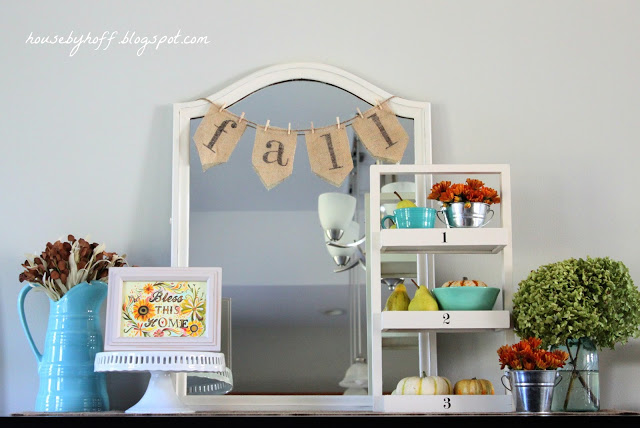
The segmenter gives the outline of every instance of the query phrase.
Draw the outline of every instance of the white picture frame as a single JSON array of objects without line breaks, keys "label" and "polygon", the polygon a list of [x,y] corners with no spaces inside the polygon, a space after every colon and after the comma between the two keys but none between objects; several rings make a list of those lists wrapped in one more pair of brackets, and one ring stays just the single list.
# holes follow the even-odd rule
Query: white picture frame
[{"label": "white picture frame", "polygon": [[107,304],[104,351],[151,350],[186,350],[208,352],[219,352],[221,347],[221,279],[222,269],[218,267],[118,267],[109,269]]}]

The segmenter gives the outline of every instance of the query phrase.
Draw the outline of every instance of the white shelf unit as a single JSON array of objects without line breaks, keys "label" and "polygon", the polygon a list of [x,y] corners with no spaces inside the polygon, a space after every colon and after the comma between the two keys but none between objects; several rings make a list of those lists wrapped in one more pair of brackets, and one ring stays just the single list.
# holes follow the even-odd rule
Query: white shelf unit
[{"label": "white shelf unit", "polygon": [[[373,410],[382,412],[441,413],[491,412],[500,413],[513,411],[512,397],[508,391],[501,393],[502,385],[494,385],[497,394],[489,396],[437,395],[408,396],[384,394],[382,382],[382,351],[391,336],[418,335],[419,366],[414,372],[437,376],[437,344],[436,333],[479,332],[489,331],[504,334],[505,344],[512,343],[515,338],[511,322],[512,278],[511,208],[509,165],[503,164],[418,164],[412,165],[373,165],[370,169],[369,220],[367,227],[369,237],[367,263],[370,270],[368,289],[369,389],[373,399]],[[381,287],[389,258],[405,254],[415,255],[415,276],[420,284],[427,284],[431,290],[435,282],[433,254],[494,254],[501,259],[501,308],[488,311],[441,311],[418,312],[400,311],[382,312]],[[434,176],[459,176],[461,182],[476,175],[498,175],[501,202],[491,207],[499,211],[499,222],[483,228],[447,228],[436,219],[436,227],[429,229],[381,229],[379,220],[381,203],[389,203],[388,195],[380,193],[381,175],[412,175],[418,184],[414,202],[419,206],[431,206],[438,209],[440,204],[427,199]],[[496,358],[492,353],[485,358]],[[410,271],[405,264],[404,271]]]}]

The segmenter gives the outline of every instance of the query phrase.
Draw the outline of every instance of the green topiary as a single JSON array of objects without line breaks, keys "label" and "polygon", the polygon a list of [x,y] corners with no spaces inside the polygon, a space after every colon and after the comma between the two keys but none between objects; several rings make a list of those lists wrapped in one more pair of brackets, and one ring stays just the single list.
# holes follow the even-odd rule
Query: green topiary
[{"label": "green topiary", "polygon": [[514,330],[520,337],[536,337],[542,340],[543,346],[564,345],[568,339],[590,338],[598,348],[613,348],[618,343],[624,344],[632,337],[640,337],[640,292],[634,284],[627,267],[621,262],[606,258],[594,258],[589,257],[585,260],[572,258],[542,266],[530,273],[526,279],[522,280],[512,299],[513,304]]}]

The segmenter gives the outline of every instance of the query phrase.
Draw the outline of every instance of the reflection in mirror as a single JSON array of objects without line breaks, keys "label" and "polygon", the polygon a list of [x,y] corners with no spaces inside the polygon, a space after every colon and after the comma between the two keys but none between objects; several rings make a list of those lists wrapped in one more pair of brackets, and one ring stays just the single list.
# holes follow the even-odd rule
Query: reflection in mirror
[{"label": "reflection in mirror", "polygon": [[[356,283],[360,292],[362,337],[366,343],[366,273],[361,268],[335,273],[336,265],[328,253],[318,215],[318,196],[326,192],[347,192],[358,198],[355,219],[360,225],[360,236],[365,234],[365,195],[369,189],[369,166],[375,162],[355,135],[351,125],[347,130],[354,160],[354,170],[340,187],[333,186],[314,174],[310,169],[304,136],[299,132],[292,176],[268,191],[253,169],[251,159],[256,127],[248,127],[228,162],[203,171],[192,138],[202,118],[190,120],[190,205],[189,266],[214,266],[222,268],[222,295],[231,301],[231,339],[232,355],[224,355],[233,373],[233,394],[343,394],[346,389],[338,385],[356,356],[350,331],[349,312],[349,289]],[[268,86],[229,106],[228,110],[255,123],[294,130],[328,126],[355,116],[358,109],[365,112],[371,105],[343,90],[324,83],[300,80]],[[413,120],[400,118],[411,139],[401,163],[414,163]],[[385,363],[385,377],[392,383],[405,376],[408,370],[388,370]],[[365,343],[360,346],[366,354]]]}]

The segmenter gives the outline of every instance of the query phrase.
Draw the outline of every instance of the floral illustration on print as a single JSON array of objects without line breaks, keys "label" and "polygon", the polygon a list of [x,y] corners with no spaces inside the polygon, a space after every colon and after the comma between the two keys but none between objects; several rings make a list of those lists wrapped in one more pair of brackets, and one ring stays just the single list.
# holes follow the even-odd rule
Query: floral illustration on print
[{"label": "floral illustration on print", "polygon": [[146,321],[154,317],[156,314],[154,305],[150,303],[148,298],[146,299],[141,299],[134,303],[133,308],[133,316],[136,320],[141,321]]},{"label": "floral illustration on print", "polygon": [[191,321],[198,320],[196,321],[201,321],[204,319],[205,309],[205,300],[203,296],[200,296],[195,293],[187,296],[181,305],[181,309],[184,314],[188,316]]},{"label": "floral illustration on print", "polygon": [[201,335],[203,330],[203,325],[200,321],[194,320],[196,321],[192,321],[188,324],[187,331],[188,335],[192,336],[193,337],[197,337]]},{"label": "floral illustration on print", "polygon": [[204,320],[206,315],[206,282],[184,282],[128,282],[124,283],[123,296],[121,334],[125,337],[198,337],[203,335],[205,330]]}]

